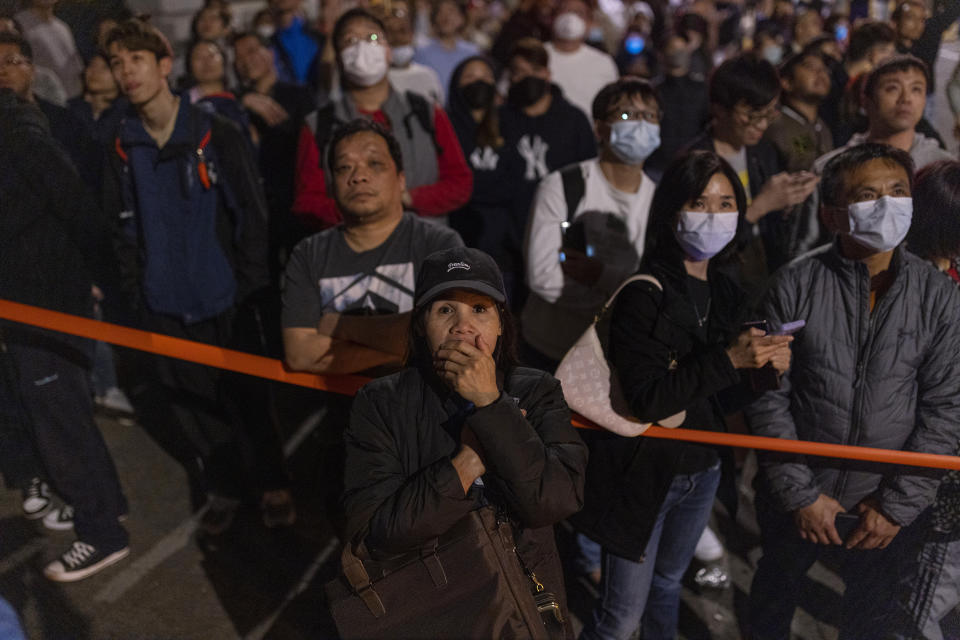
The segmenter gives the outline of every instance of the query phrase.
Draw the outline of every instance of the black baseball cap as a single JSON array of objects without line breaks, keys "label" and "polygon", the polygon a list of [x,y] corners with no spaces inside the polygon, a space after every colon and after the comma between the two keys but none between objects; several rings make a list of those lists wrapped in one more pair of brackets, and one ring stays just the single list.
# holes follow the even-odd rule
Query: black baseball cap
[{"label": "black baseball cap", "polygon": [[500,269],[492,258],[483,251],[465,247],[457,247],[436,252],[428,256],[421,265],[415,288],[415,306],[420,307],[436,298],[440,293],[453,289],[464,289],[473,291],[489,296],[499,303],[506,303],[505,289]]}]

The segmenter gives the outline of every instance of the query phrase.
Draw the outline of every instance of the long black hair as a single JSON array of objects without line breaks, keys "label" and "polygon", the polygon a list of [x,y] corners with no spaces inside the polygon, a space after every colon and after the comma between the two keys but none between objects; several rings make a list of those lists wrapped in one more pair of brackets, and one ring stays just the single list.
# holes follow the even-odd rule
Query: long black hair
[{"label": "long black hair", "polygon": [[[726,177],[733,186],[741,225],[743,223],[747,208],[745,191],[736,172],[727,161],[713,151],[695,150],[678,157],[667,167],[653,197],[649,215],[644,257],[665,257],[673,259],[682,259],[684,254],[676,238],[676,231],[679,215],[685,203],[700,196],[713,176],[719,173]],[[729,261],[735,254],[736,242],[732,241],[710,261],[715,264]]]},{"label": "long black hair", "polygon": [[472,115],[472,108],[467,104],[459,85],[460,79],[466,67],[473,62],[480,62],[488,66],[495,80],[497,76],[497,66],[493,60],[486,56],[478,55],[463,60],[453,71],[447,93],[447,111],[462,147],[468,155],[474,147],[485,147],[500,148],[504,142],[500,130],[498,109],[495,98],[487,108],[480,122],[475,122]]},{"label": "long black hair", "polygon": [[910,251],[927,260],[946,259],[953,260],[960,256],[960,162],[944,160],[934,163],[923,168],[916,174],[913,191],[913,219],[907,238],[907,246]]}]

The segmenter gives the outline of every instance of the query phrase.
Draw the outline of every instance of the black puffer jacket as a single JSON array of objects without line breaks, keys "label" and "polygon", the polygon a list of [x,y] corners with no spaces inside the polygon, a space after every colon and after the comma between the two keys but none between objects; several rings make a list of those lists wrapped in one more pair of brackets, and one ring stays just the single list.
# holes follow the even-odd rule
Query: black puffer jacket
[{"label": "black puffer jacket", "polygon": [[[960,294],[947,276],[901,247],[896,250],[891,267],[897,272],[893,283],[870,312],[870,278],[866,265],[842,257],[834,244],[795,261],[780,271],[763,302],[763,314],[775,324],[804,319],[807,325],[792,344],[793,360],[779,390],[767,392],[747,410],[752,430],[759,435],[839,444],[953,455],[960,439]],[[905,468],[883,465],[869,470],[829,459],[762,455],[761,493],[782,510],[790,512],[813,503],[821,492],[837,499],[848,511],[868,495],[875,494],[885,515],[901,525],[908,525],[931,503],[937,488],[937,479]]]},{"label": "black puffer jacket", "polygon": [[[724,416],[754,398],[724,350],[739,332],[744,311],[744,294],[737,284],[720,269],[710,268],[711,309],[705,332],[701,330],[686,285],[686,274],[679,257],[645,260],[639,272],[655,275],[664,290],[642,280],[627,286],[617,297],[611,320],[608,358],[620,381],[632,413],[643,420],[658,421],[686,409],[684,428],[725,431]],[[616,554],[639,562],[672,479],[678,473],[690,473],[713,466],[719,458],[715,448],[643,437],[626,438],[607,432],[592,432],[584,436],[590,447],[584,509],[571,519],[578,529]]]},{"label": "black puffer jacket", "polygon": [[68,157],[52,137],[43,115],[36,106],[19,100],[10,91],[0,91],[0,238],[0,298],[83,316],[91,316],[93,311],[91,284],[95,283],[105,289],[115,285],[119,278],[111,242],[111,227],[85,187]]},{"label": "black puffer jacket", "polygon": [[[451,426],[463,409],[463,401],[444,386],[431,374],[412,367],[367,384],[356,396],[345,438],[346,462],[344,503],[350,540],[362,535],[372,555],[389,556],[411,551],[444,533],[478,506],[480,488],[473,486],[465,497],[459,478],[450,460],[458,451],[460,424]],[[483,498],[504,508],[519,527],[517,547],[526,565],[551,591],[562,596],[564,585],[551,525],[577,511],[582,506],[587,449],[571,424],[571,417],[558,381],[542,371],[515,367],[502,383],[500,400],[467,414],[463,424],[475,433],[482,447],[485,467]]]}]

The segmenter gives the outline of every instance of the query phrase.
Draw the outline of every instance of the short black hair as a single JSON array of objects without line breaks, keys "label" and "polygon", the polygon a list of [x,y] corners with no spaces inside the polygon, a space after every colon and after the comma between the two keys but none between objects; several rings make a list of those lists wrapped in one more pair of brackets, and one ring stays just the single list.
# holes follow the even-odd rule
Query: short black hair
[{"label": "short black hair", "polygon": [[373,133],[383,138],[387,146],[389,153],[395,164],[398,173],[403,171],[403,163],[402,152],[399,144],[391,132],[382,125],[367,118],[357,118],[339,127],[334,131],[327,150],[327,166],[333,168],[337,148],[340,143],[347,138],[360,133]]},{"label": "short black hair", "polygon": [[536,38],[527,36],[516,41],[509,54],[508,63],[518,57],[537,67],[545,68],[549,66],[549,54],[541,41]]},{"label": "short black hair", "polygon": [[[459,0],[432,0],[430,3],[429,16],[429,20],[432,25],[434,23],[441,7],[445,3],[452,3],[458,10],[463,18],[466,19],[467,15],[467,8],[465,4]],[[412,15],[415,12],[411,11]]]},{"label": "short black hair", "polygon": [[745,102],[750,108],[758,109],[765,106],[777,98],[780,92],[780,83],[776,68],[768,61],[752,53],[745,53],[733,57],[725,61],[713,71],[709,84],[709,98],[711,104],[731,109],[741,102]]},{"label": "short black hair", "polygon": [[344,12],[337,20],[332,31],[332,42],[335,50],[338,50],[340,41],[349,23],[358,20],[366,20],[377,26],[378,29],[385,34],[386,30],[384,23],[381,19],[369,11],[365,9],[357,7]]},{"label": "short black hair", "polygon": [[914,165],[912,158],[907,152],[885,144],[875,143],[865,143],[848,148],[829,160],[823,169],[819,186],[822,205],[830,207],[842,207],[849,204],[843,201],[846,176],[862,165],[874,160],[883,160],[891,164],[901,165],[909,179],[912,193]]},{"label": "short black hair", "polygon": [[[713,151],[693,150],[677,157],[666,169],[655,191],[650,208],[644,256],[683,257],[683,252],[676,238],[676,232],[678,217],[685,203],[701,195],[714,175],[723,174],[733,186],[738,211],[741,221],[746,214],[747,202],[745,191],[737,173],[727,161]],[[718,264],[730,260],[736,253],[736,242],[732,242],[711,260]]]},{"label": "short black hair", "polygon": [[894,44],[896,40],[896,34],[893,28],[886,22],[874,21],[867,21],[854,28],[851,32],[847,52],[847,60],[852,61],[858,61],[867,57],[873,47],[883,44]]},{"label": "short black hair", "polygon": [[115,43],[129,51],[148,51],[153,53],[158,61],[164,58],[173,56],[173,51],[169,41],[161,31],[148,22],[148,18],[130,18],[121,22],[108,33],[104,46],[109,50],[110,46]]},{"label": "short black hair", "polygon": [[914,181],[913,196],[913,218],[907,240],[909,250],[922,258],[930,260],[943,259],[954,259],[960,256],[960,162],[945,160],[927,165],[918,171]]},{"label": "short black hair", "polygon": [[662,110],[662,104],[657,91],[648,81],[636,76],[624,76],[605,86],[596,94],[592,104],[592,116],[595,121],[604,121],[608,115],[611,107],[624,97],[632,98],[638,94],[647,105],[652,101],[656,105],[658,110]]},{"label": "short black hair", "polygon": [[22,35],[9,32],[0,32],[0,44],[11,44],[18,47],[21,55],[28,59],[32,64],[33,56],[32,48],[27,40]]},{"label": "short black hair", "polygon": [[255,38],[263,47],[268,48],[272,45],[268,38],[264,38],[261,34],[254,30],[247,30],[235,33],[230,39],[231,46],[236,47],[237,42],[246,38]]},{"label": "short black hair", "polygon": [[923,74],[927,87],[930,87],[930,71],[926,63],[917,57],[909,54],[903,55],[896,55],[886,60],[871,70],[866,79],[863,88],[863,96],[867,98],[872,98],[877,85],[882,77],[894,73],[903,72],[915,69]]},{"label": "short black hair", "polygon": [[824,61],[826,65],[828,61],[825,58],[826,54],[821,52],[822,40],[818,39],[807,44],[797,53],[790,56],[779,65],[778,72],[781,78],[792,79],[795,71],[798,66],[809,57],[817,57]]}]

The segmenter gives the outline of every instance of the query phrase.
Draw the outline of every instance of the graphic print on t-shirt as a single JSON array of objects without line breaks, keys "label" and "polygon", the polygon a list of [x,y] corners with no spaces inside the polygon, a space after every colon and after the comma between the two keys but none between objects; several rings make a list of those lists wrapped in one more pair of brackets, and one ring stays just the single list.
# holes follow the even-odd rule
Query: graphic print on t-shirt
[{"label": "graphic print on t-shirt", "polygon": [[414,265],[411,261],[405,263],[381,265],[376,267],[373,273],[361,273],[320,279],[318,283],[323,310],[341,313],[348,312],[372,314],[395,313],[402,313],[412,310],[415,281]]}]

